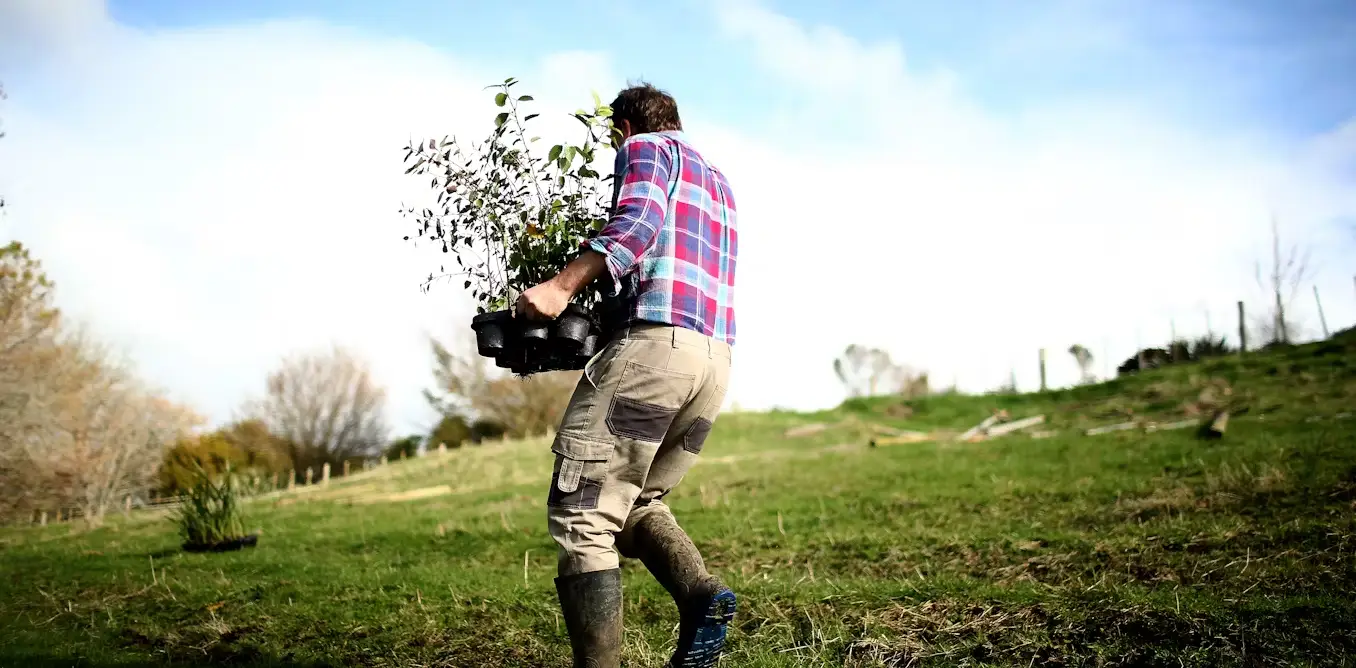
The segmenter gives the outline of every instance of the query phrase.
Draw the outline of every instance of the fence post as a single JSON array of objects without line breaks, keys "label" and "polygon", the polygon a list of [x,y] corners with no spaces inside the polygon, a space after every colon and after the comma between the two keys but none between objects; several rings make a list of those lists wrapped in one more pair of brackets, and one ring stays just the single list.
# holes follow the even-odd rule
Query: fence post
[{"label": "fence post", "polygon": [[39,522],[41,526],[46,526],[48,522],[48,514],[46,510],[42,510],[40,514],[40,522]]},{"label": "fence post", "polygon": [[296,481],[295,469],[289,469],[287,484],[288,491],[294,489]]},{"label": "fence post", "polygon": [[1317,285],[1313,285],[1313,290],[1324,338],[1325,339],[1330,338],[1330,333],[1327,325],[1322,306]]},{"label": "fence post", "polygon": [[305,470],[305,485],[310,486],[312,483],[314,472],[314,466],[308,466]]},{"label": "fence post", "polygon": [[272,475],[272,490],[278,490],[278,480],[279,476],[277,471],[274,471]]},{"label": "fence post", "polygon": [[1042,392],[1047,391],[1046,360],[1046,349],[1042,348],[1039,351],[1040,388]]},{"label": "fence post", "polygon": [[1247,350],[1247,339],[1244,302],[1240,299],[1237,303],[1238,317],[1239,350],[1240,355]]},{"label": "fence post", "polygon": [[380,465],[384,467],[388,464],[388,459],[387,455],[383,454],[381,457],[380,461]]},{"label": "fence post", "polygon": [[124,514],[130,514],[131,506],[131,499],[130,495],[125,497],[124,508]]},{"label": "fence post", "polygon": [[322,465],[321,478],[321,484],[327,484],[330,477],[330,472],[331,468],[330,463],[326,462]]},{"label": "fence post", "polygon": [[345,459],[342,466],[343,476],[348,477],[350,473],[350,460]]}]

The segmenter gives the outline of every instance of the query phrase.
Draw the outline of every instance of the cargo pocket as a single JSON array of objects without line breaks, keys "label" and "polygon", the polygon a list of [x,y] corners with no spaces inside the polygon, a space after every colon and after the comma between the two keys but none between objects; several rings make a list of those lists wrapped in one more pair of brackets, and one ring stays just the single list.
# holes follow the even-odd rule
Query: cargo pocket
[{"label": "cargo pocket", "polygon": [[725,393],[724,388],[717,386],[715,391],[710,397],[700,416],[691,424],[684,435],[683,449],[691,454],[700,455],[705,442],[709,436],[724,399]]},{"label": "cargo pocket", "polygon": [[609,408],[606,421],[609,430],[613,435],[656,443],[662,441],[680,410],[692,394],[696,376],[639,364],[635,362],[627,362],[623,370]]},{"label": "cargo pocket", "polygon": [[602,487],[606,474],[606,466],[615,448],[614,444],[589,441],[557,435],[551,451],[556,454],[556,463],[550,492],[548,496],[548,506],[560,508],[591,510],[598,507]]}]

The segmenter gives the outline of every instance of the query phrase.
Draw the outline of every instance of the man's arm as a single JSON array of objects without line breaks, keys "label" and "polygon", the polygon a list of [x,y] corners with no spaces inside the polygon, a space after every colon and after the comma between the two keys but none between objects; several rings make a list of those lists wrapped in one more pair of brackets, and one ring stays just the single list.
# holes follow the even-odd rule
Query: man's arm
[{"label": "man's arm", "polygon": [[611,275],[614,291],[619,289],[621,277],[635,264],[637,258],[649,248],[663,223],[668,204],[668,184],[671,167],[669,155],[655,142],[643,139],[625,143],[618,151],[614,172],[621,181],[616,204],[609,222],[597,236],[585,242],[582,254],[554,277],[522,293],[517,303],[518,312],[530,318],[556,318],[576,294],[606,271]]},{"label": "man's arm", "polygon": [[650,247],[663,223],[668,206],[668,190],[672,166],[669,154],[660,144],[648,138],[630,140],[618,149],[613,178],[620,179],[617,201],[608,224],[596,236],[585,243],[585,247],[602,255],[606,261],[606,268],[613,280],[614,291],[621,286],[621,277],[629,271],[639,257]]}]

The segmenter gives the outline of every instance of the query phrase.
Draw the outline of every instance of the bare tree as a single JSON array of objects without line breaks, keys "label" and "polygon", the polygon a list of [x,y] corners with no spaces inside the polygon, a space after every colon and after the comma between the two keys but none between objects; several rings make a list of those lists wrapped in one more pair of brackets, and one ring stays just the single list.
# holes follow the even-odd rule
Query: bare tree
[{"label": "bare tree", "polygon": [[335,347],[328,352],[294,355],[285,359],[277,370],[268,376],[266,397],[255,406],[255,412],[284,443],[294,467],[298,471],[323,463],[338,465],[344,460],[375,455],[385,445],[389,431],[385,418],[386,391],[376,384],[366,364],[343,348]]},{"label": "bare tree", "polygon": [[27,399],[19,410],[9,414],[1,445],[0,466],[7,492],[4,501],[10,512],[32,508],[75,507],[90,522],[97,523],[109,508],[126,495],[139,494],[152,485],[165,452],[179,438],[202,423],[201,417],[144,386],[133,374],[129,366],[114,359],[107,348],[96,343],[84,329],[68,333],[48,348],[33,351],[27,362],[35,372],[25,387]]},{"label": "bare tree", "polygon": [[41,430],[51,424],[44,408],[63,384],[60,350],[55,345],[60,315],[53,302],[53,286],[44,273],[40,263],[17,241],[0,249],[0,507],[8,513],[52,503],[60,495],[40,479],[35,456],[43,444]]},{"label": "bare tree", "polygon": [[1082,383],[1091,383],[1095,381],[1095,375],[1092,370],[1094,358],[1091,352],[1085,347],[1080,344],[1074,344],[1068,351],[1074,358],[1080,369],[1080,378]]},{"label": "bare tree", "polygon": [[898,394],[911,397],[926,395],[929,391],[928,377],[926,373],[917,372],[905,366],[896,364],[887,351],[852,343],[834,363],[834,370],[851,397],[872,396],[884,394]]},{"label": "bare tree", "polygon": [[[7,97],[2,83],[0,83],[0,103],[7,99]],[[4,194],[0,193],[0,213],[2,213],[5,206]],[[0,124],[0,138],[4,138],[5,134]]]},{"label": "bare tree", "polygon": [[522,437],[544,434],[557,426],[580,378],[580,372],[547,372],[521,378],[492,371],[486,359],[479,356],[470,344],[461,352],[454,352],[437,340],[432,340],[434,388],[423,392],[431,406],[443,416],[458,416],[470,422],[489,421],[502,426],[507,437]]},{"label": "bare tree", "polygon": [[1256,277],[1259,287],[1268,292],[1272,303],[1269,311],[1258,324],[1257,328],[1263,339],[1272,343],[1289,344],[1297,332],[1298,324],[1288,310],[1303,284],[1311,275],[1309,264],[1310,251],[1293,245],[1283,250],[1277,220],[1272,218],[1272,242],[1270,266],[1264,278],[1262,261],[1256,262]]}]

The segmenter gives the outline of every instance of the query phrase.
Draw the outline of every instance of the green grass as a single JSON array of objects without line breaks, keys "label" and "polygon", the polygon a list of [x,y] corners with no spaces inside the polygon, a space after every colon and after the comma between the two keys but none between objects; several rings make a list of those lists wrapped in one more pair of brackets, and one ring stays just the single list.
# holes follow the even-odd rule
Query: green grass
[{"label": "green grass", "polygon": [[[1356,665],[1356,418],[1335,417],[1356,408],[1356,338],[1349,333],[1323,344],[1167,369],[1093,387],[1019,396],[941,396],[913,402],[873,398],[819,414],[733,414],[722,416],[701,463],[669,499],[716,572],[742,595],[726,666],[1180,665]],[[0,531],[0,665],[501,666],[569,665],[553,587],[554,548],[544,528],[545,487],[552,461],[546,441],[538,440],[454,451],[247,505],[246,530],[261,532],[259,547],[229,554],[184,554],[169,518],[136,513],[91,530],[77,524]],[[676,620],[667,596],[636,562],[625,563],[627,665],[660,666],[670,649]],[[1054,436],[868,447],[873,425],[962,431],[1000,407],[1019,417],[1044,412]],[[1246,409],[1220,441],[1197,441],[1191,430],[1082,436],[1082,428],[1137,417],[1182,419],[1208,388],[1215,401]],[[828,428],[803,438],[784,438],[786,428],[819,422]]]}]

